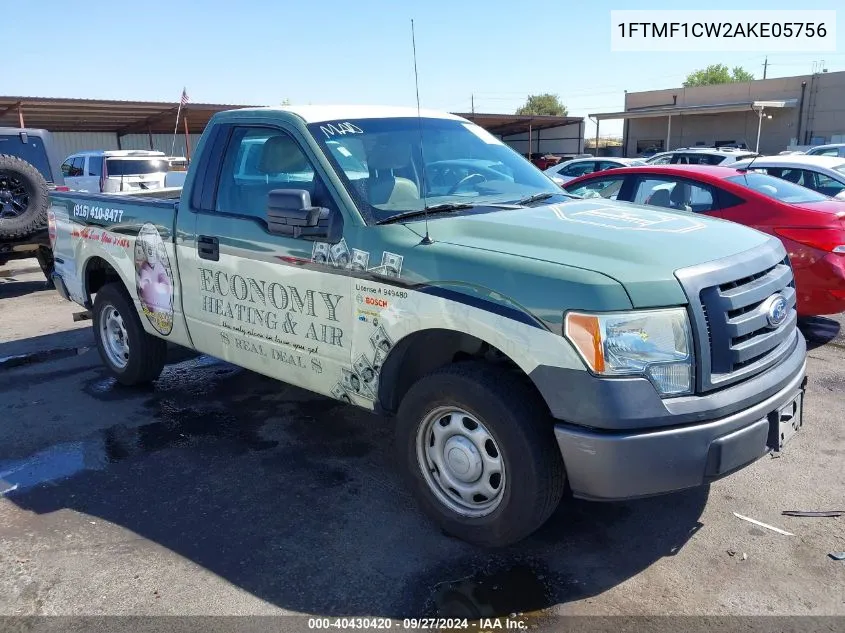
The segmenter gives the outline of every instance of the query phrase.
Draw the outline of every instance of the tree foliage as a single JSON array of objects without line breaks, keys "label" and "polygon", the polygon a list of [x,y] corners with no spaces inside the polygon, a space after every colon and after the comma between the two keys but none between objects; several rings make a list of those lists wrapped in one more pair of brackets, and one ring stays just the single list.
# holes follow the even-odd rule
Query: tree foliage
[{"label": "tree foliage", "polygon": [[516,110],[516,115],[545,115],[566,116],[568,112],[567,107],[561,103],[558,95],[547,93],[528,96],[525,104]]},{"label": "tree foliage", "polygon": [[697,70],[689,74],[683,84],[684,87],[689,87],[753,81],[754,77],[753,74],[738,66],[730,70],[725,64],[714,64],[706,67],[707,68]]}]

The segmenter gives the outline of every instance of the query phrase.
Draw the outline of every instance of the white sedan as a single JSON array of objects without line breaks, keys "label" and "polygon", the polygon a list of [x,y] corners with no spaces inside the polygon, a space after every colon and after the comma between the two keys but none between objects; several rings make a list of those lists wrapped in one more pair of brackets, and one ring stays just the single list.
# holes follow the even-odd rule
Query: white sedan
[{"label": "white sedan", "polygon": [[543,172],[560,186],[577,177],[594,172],[621,167],[641,166],[646,164],[644,160],[628,158],[606,157],[592,157],[570,160],[547,169]]},{"label": "white sedan", "polygon": [[845,158],[840,158],[829,156],[818,156],[802,154],[789,154],[756,158],[752,160],[744,160],[731,164],[730,167],[740,169],[750,169],[790,181],[831,197],[845,200]]}]

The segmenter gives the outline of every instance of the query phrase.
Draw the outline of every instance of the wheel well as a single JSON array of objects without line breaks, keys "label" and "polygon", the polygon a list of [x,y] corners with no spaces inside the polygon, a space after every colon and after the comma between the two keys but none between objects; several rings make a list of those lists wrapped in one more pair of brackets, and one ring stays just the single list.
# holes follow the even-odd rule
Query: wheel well
[{"label": "wheel well", "polygon": [[90,309],[91,300],[91,296],[100,290],[104,285],[114,282],[118,282],[123,286],[123,281],[119,274],[113,266],[104,259],[100,257],[92,257],[86,264],[84,279],[85,283],[86,300]]},{"label": "wheel well", "polygon": [[454,363],[472,360],[487,362],[500,365],[512,370],[515,376],[525,381],[536,391],[536,387],[530,379],[514,361],[497,348],[472,335],[443,329],[431,329],[413,333],[401,340],[389,354],[381,369],[379,387],[379,407],[383,413],[395,413],[405,395],[412,385],[424,376],[441,367]]}]

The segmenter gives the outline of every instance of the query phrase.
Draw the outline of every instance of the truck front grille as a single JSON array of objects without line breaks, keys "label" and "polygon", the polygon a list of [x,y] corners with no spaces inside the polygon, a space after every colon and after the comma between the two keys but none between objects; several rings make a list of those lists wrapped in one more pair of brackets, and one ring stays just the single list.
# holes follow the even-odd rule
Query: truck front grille
[{"label": "truck front grille", "polygon": [[[691,320],[696,337],[698,391],[706,392],[746,379],[774,365],[791,352],[797,340],[796,291],[791,267],[781,242],[772,240],[761,248],[729,258],[675,272],[690,301]],[[787,307],[787,317],[776,327],[771,326],[768,317],[769,299],[777,294],[784,297]]]}]

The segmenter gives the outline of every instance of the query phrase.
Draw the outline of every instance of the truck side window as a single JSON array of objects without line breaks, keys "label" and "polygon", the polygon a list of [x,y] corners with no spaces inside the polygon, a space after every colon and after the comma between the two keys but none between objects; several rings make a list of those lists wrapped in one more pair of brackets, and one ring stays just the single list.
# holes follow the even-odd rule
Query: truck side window
[{"label": "truck side window", "polygon": [[71,175],[72,165],[72,159],[67,159],[61,166],[61,172],[64,177],[68,177]]},{"label": "truck side window", "polygon": [[224,154],[215,207],[216,211],[261,217],[265,216],[269,191],[276,189],[303,189],[309,192],[313,199],[316,193],[314,169],[304,152],[290,135],[277,129],[258,127],[237,127],[233,132]]}]

